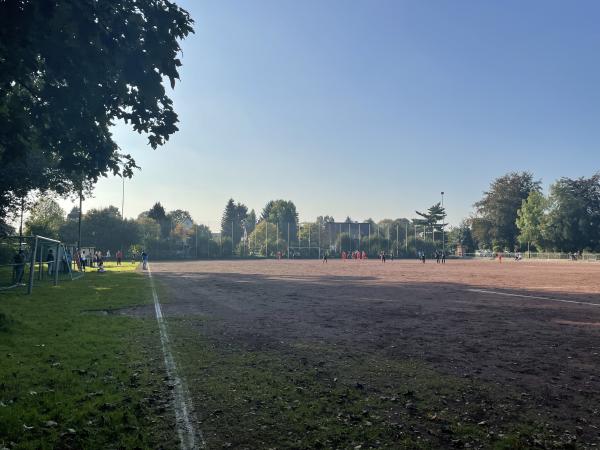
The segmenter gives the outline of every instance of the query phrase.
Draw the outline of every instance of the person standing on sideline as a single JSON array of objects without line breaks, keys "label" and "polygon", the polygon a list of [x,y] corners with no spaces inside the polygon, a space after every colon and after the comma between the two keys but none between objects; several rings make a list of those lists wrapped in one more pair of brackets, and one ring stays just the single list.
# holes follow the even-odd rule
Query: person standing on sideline
[{"label": "person standing on sideline", "polygon": [[142,251],[142,265],[143,270],[147,270],[148,268],[148,256],[146,252],[144,251]]},{"label": "person standing on sideline", "polygon": [[323,264],[327,264],[328,262],[328,254],[325,252],[323,256],[323,260],[322,262]]},{"label": "person standing on sideline", "polygon": [[446,260],[446,255],[444,251],[442,251],[441,256],[441,260],[442,264],[445,264]]},{"label": "person standing on sideline", "polygon": [[21,284],[24,272],[25,262],[25,257],[24,253],[21,248],[15,255],[13,260],[14,262],[14,281],[16,285]]},{"label": "person standing on sideline", "polygon": [[48,274],[50,275],[52,272],[54,261],[54,256],[52,248],[51,250],[50,248],[46,257],[47,264],[48,268]]}]

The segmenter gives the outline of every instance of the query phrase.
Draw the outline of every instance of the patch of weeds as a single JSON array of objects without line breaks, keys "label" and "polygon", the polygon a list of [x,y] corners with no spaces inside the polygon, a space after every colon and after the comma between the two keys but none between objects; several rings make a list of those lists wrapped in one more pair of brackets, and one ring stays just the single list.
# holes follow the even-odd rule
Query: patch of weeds
[{"label": "patch of weeds", "polygon": [[[210,448],[291,448],[298,449],[341,448],[359,449],[378,448],[400,449],[405,448],[530,448],[541,443],[547,448],[570,448],[563,438],[552,439],[540,423],[542,418],[510,399],[511,392],[479,382],[438,372],[420,361],[392,359],[382,354],[366,353],[356,349],[331,348],[307,343],[297,343],[292,346],[273,345],[269,350],[253,350],[251,346],[238,345],[227,337],[208,339],[186,320],[170,320],[169,325],[176,357],[190,388],[202,429]],[[201,324],[207,319],[198,319]]]},{"label": "patch of weeds", "polygon": [[0,312],[0,332],[8,332],[12,325],[13,325],[13,321],[9,316],[4,313]]}]

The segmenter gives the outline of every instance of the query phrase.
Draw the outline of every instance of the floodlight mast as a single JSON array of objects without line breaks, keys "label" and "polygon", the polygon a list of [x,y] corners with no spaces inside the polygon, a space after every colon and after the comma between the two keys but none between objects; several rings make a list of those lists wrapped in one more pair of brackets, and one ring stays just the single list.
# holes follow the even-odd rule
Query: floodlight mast
[{"label": "floodlight mast", "polygon": [[81,232],[82,212],[82,205],[83,197],[82,188],[80,188],[79,195],[79,201],[78,222],[78,235],[77,250],[81,252]]},{"label": "floodlight mast", "polygon": [[125,178],[123,174],[121,175],[122,181],[122,206],[121,210],[122,216],[122,220],[124,220],[124,204],[125,186]]},{"label": "floodlight mast", "polygon": [[[443,214],[442,233],[442,248],[444,255],[445,253],[445,231],[444,233],[445,227],[445,209],[443,209]],[[444,191],[442,191],[441,194],[441,200],[442,208],[444,208]]]}]

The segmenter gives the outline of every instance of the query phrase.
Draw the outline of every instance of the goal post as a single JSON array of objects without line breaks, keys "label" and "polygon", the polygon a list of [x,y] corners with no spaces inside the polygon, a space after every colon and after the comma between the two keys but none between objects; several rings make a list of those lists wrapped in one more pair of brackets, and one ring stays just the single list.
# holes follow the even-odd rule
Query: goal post
[{"label": "goal post", "polygon": [[51,281],[54,286],[58,286],[59,280],[74,280],[83,276],[83,272],[79,271],[78,275],[74,276],[72,268],[74,260],[72,250],[68,249],[61,241],[37,235],[32,238],[33,240],[29,257],[29,276],[27,286],[27,294],[31,294],[33,290],[35,279],[41,282],[45,280]]}]

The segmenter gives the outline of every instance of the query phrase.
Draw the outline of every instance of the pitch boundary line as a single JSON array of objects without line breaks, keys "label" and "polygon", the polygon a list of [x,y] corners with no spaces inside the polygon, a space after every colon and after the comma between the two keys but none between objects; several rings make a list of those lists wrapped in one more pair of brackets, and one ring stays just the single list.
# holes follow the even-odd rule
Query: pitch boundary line
[{"label": "pitch boundary line", "polygon": [[467,289],[467,291],[472,292],[491,294],[514,297],[525,298],[557,302],[575,304],[585,305],[590,306],[600,307],[600,304],[596,303],[586,302],[571,300],[560,299],[542,296],[529,295],[525,294],[517,294],[498,291],[489,290],[483,289]]},{"label": "pitch boundary line", "polygon": [[202,434],[200,430],[195,431],[193,423],[193,413],[191,409],[192,404],[190,394],[185,384],[178,374],[177,366],[170,349],[169,339],[166,324],[155,287],[150,266],[147,271],[149,277],[155,309],[155,313],[158,324],[163,355],[168,378],[174,382],[174,405],[177,431],[180,442],[180,448],[183,450],[193,450],[198,448],[196,441],[196,436],[200,437],[200,447],[205,448],[205,442]]}]

